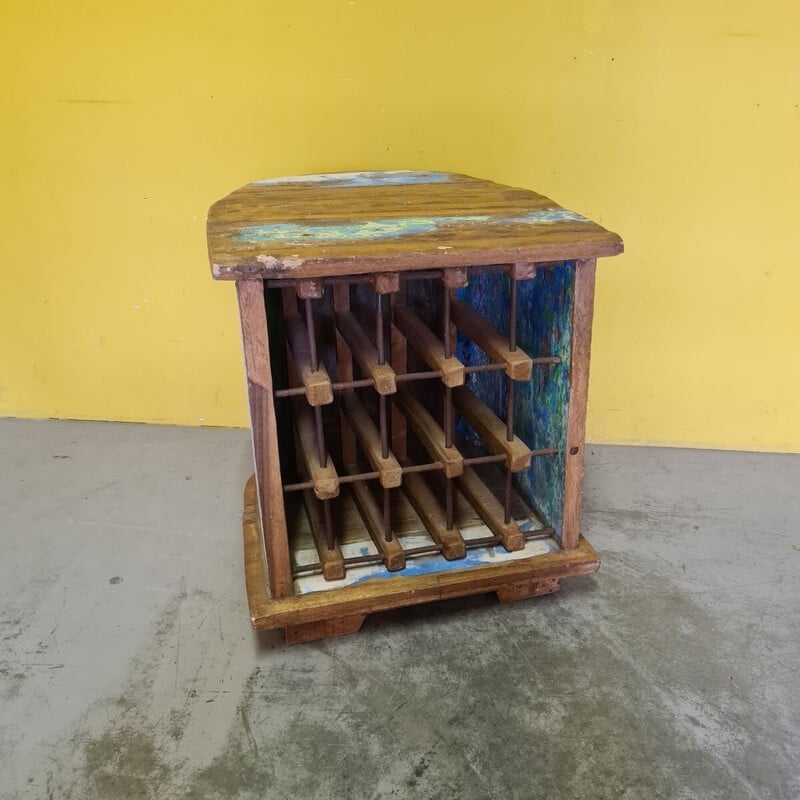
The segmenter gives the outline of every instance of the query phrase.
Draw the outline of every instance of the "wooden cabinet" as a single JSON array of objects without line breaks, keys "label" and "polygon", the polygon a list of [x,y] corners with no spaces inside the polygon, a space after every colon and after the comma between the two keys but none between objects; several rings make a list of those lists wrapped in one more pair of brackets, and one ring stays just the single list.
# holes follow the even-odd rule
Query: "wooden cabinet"
[{"label": "wooden cabinet", "polygon": [[290,643],[356,631],[368,612],[488,591],[506,601],[556,591],[562,578],[596,571],[600,559],[579,530],[584,438],[596,259],[623,251],[619,236],[533,192],[450,173],[401,171],[314,175],[252,182],[213,205],[208,217],[208,240],[213,278],[237,282],[256,472],[245,488],[244,535],[247,593],[255,628],[283,628]]}]

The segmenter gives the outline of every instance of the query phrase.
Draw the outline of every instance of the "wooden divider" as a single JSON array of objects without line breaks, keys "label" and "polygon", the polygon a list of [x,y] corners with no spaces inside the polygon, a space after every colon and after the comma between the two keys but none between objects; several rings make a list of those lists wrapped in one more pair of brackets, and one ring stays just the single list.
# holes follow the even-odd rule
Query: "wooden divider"
[{"label": "wooden divider", "polygon": [[346,413],[346,420],[357,439],[367,459],[374,469],[380,473],[380,483],[385,488],[395,488],[400,486],[402,482],[401,466],[391,452],[386,459],[382,457],[380,433],[374,422],[353,390],[348,390],[342,393],[343,406]]},{"label": "wooden divider", "polygon": [[467,467],[457,480],[459,488],[487,526],[498,538],[506,550],[515,551],[523,549],[525,545],[524,536],[514,521],[504,523],[504,508],[491,491],[483,482],[472,468]]},{"label": "wooden divider", "polygon": [[495,453],[506,455],[506,467],[512,472],[518,472],[530,468],[532,452],[518,436],[514,435],[512,440],[508,440],[506,423],[499,419],[490,408],[486,405],[465,386],[453,389],[453,399],[455,406],[488,447]]},{"label": "wooden divider", "polygon": [[311,351],[305,325],[298,313],[292,313],[285,316],[286,333],[289,347],[299,379],[304,387],[308,403],[312,406],[324,405],[333,402],[333,392],[330,378],[324,365],[320,361],[315,372],[312,367]]},{"label": "wooden divider", "polygon": [[449,478],[461,475],[464,468],[462,454],[453,446],[447,447],[445,441],[445,433],[439,424],[421,403],[415,399],[407,386],[401,384],[395,399],[404,415],[407,423],[415,433],[429,454],[434,460],[442,463],[444,475]]},{"label": "wooden divider", "polygon": [[445,386],[452,387],[463,385],[465,378],[464,365],[455,357],[445,357],[445,349],[443,344],[408,306],[397,304],[392,307],[394,323],[419,355],[431,368],[440,372],[442,381]]},{"label": "wooden divider", "polygon": [[394,394],[396,390],[395,372],[389,363],[381,364],[376,348],[359,323],[350,311],[338,311],[335,316],[337,329],[341,334],[350,350],[353,358],[357,361],[367,376],[374,380],[376,391],[382,395]]},{"label": "wooden divider", "polygon": [[293,398],[294,421],[304,465],[309,478],[314,484],[314,494],[321,500],[335,498],[339,493],[339,481],[337,472],[328,453],[327,458],[327,463],[324,468],[320,463],[316,437],[315,422],[311,411],[304,399]]},{"label": "wooden divider", "polygon": [[451,303],[451,316],[458,329],[479,346],[493,361],[505,363],[507,375],[513,380],[530,380],[532,368],[532,359],[520,349],[511,350],[508,338],[500,334],[492,324],[466,303],[454,298]]},{"label": "wooden divider", "polygon": [[443,556],[449,560],[464,558],[466,554],[466,548],[464,540],[458,530],[454,527],[450,530],[446,529],[445,518],[445,512],[423,475],[408,472],[404,477],[403,490],[428,532],[435,542],[441,546]]},{"label": "wooden divider", "polygon": [[405,557],[401,545],[395,537],[388,541],[384,533],[382,513],[366,482],[362,481],[356,481],[351,484],[352,494],[358,510],[373,541],[383,557],[386,568],[390,571],[396,571],[405,568]]}]

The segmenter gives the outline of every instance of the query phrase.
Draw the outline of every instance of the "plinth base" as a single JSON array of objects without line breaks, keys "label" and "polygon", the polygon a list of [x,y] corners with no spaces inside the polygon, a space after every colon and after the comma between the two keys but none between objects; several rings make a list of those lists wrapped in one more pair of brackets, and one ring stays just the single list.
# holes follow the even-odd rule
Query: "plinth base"
[{"label": "plinth base", "polygon": [[369,578],[347,586],[277,598],[271,597],[263,540],[258,511],[255,481],[251,476],[246,485],[244,495],[243,531],[247,596],[253,627],[257,630],[284,628],[286,644],[293,644],[358,632],[367,614],[439,600],[493,592],[502,603],[557,592],[562,578],[597,572],[600,562],[599,555],[582,536],[576,549],[550,552],[500,563],[458,568],[458,562],[449,562],[447,571],[404,576],[402,571]]}]

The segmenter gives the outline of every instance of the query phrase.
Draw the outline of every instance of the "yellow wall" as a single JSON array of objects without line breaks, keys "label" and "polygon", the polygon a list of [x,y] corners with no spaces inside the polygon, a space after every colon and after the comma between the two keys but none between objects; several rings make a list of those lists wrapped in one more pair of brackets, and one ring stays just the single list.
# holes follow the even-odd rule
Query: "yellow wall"
[{"label": "yellow wall", "polygon": [[330,0],[326,2],[62,2],[4,2],[0,27],[3,100],[0,116],[2,279],[0,286],[0,414],[222,425],[247,425],[233,287],[209,279],[203,223],[208,205],[235,187],[260,177],[332,170],[410,168],[458,171],[535,189],[623,234],[627,255],[600,263],[589,429],[593,441],[688,444],[716,447],[800,451],[800,268],[796,241],[800,200],[800,28],[793,0],[754,3],[749,0],[498,2]]}]

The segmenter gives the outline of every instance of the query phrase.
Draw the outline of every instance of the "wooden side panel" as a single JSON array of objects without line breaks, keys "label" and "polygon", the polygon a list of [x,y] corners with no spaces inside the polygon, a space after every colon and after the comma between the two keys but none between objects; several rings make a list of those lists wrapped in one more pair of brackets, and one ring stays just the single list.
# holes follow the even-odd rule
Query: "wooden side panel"
[{"label": "wooden side panel", "polygon": [[263,281],[240,280],[236,282],[246,371],[260,516],[268,567],[270,595],[275,599],[292,595],[292,583],[286,522],[281,481],[277,431],[275,417]]},{"label": "wooden side panel", "polygon": [[580,534],[581,505],[584,471],[585,426],[588,392],[592,326],[594,302],[596,259],[576,260],[575,271],[574,299],[572,314],[572,331],[569,410],[568,414],[566,468],[564,491],[564,514],[562,539],[561,544],[564,549],[577,548]]},{"label": "wooden side panel", "polygon": [[622,252],[620,238],[537,193],[460,175],[395,171],[310,176],[251,182],[213,205],[208,214],[207,237],[213,276],[219,279],[249,279],[253,277],[312,278],[330,275],[527,262],[553,261],[571,257],[594,257]]},{"label": "wooden side panel", "polygon": [[[539,268],[534,279],[519,281],[518,286],[517,338],[520,347],[534,358],[552,356],[562,359],[560,364],[533,366],[530,380],[515,383],[514,432],[533,451],[554,447],[559,449],[559,454],[532,458],[531,470],[515,474],[514,483],[524,500],[561,536],[564,504],[565,455],[569,394],[574,266],[570,262]],[[464,299],[501,332],[508,331],[509,282],[506,276],[474,275],[463,294]],[[468,387],[502,419],[505,415],[509,380],[503,372],[469,374]],[[486,363],[485,355],[460,331],[457,355],[468,365]],[[470,438],[470,431],[461,424],[460,433]]]}]

